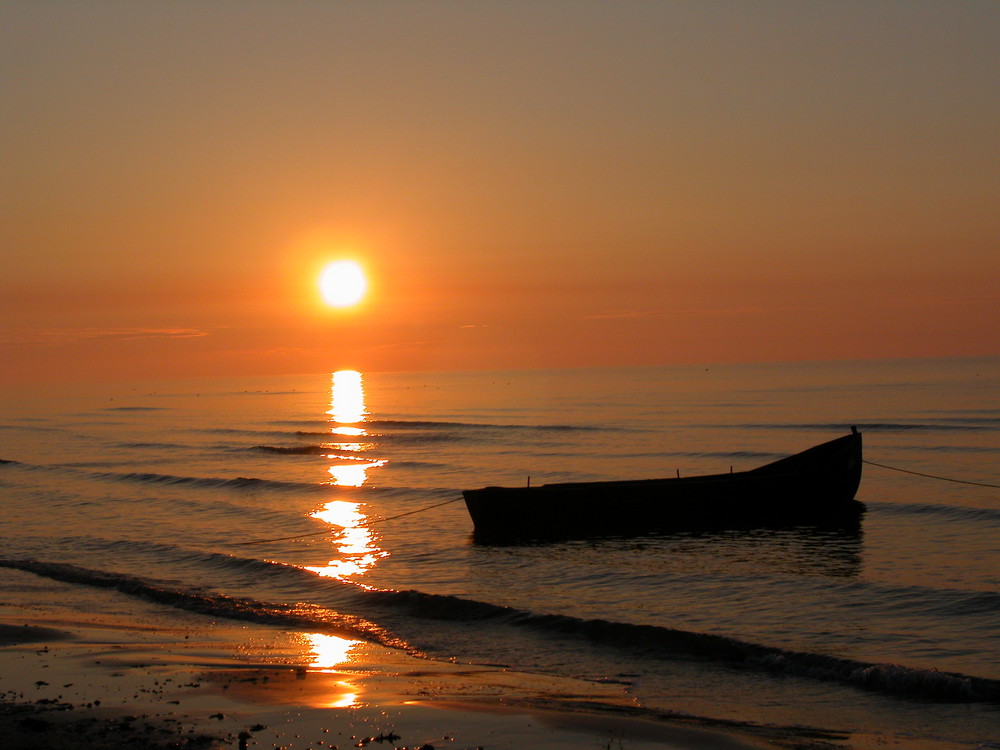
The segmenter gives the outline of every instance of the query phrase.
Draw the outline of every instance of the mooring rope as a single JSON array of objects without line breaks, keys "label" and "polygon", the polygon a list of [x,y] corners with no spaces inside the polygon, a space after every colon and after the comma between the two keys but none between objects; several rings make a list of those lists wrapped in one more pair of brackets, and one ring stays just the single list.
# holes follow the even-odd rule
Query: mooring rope
[{"label": "mooring rope", "polygon": [[[462,497],[457,497],[446,501],[388,517],[372,520],[351,528],[363,528],[372,526],[387,521],[392,520],[419,513],[455,502],[462,499]],[[272,542],[283,541],[321,535],[331,533],[331,529],[325,529],[324,531],[312,532],[277,538],[273,538],[254,540],[235,544],[235,546],[241,546],[261,544]]]},{"label": "mooring rope", "polygon": [[[914,471],[863,459],[863,463],[899,472],[943,481],[999,489],[1000,485],[958,479]],[[360,524],[355,528],[364,528],[388,521],[424,512],[456,502],[463,498],[457,497],[449,500],[391,516],[373,520]],[[331,533],[329,528],[324,530],[282,537],[253,540],[245,542],[235,543],[235,546],[245,546],[297,539]]]},{"label": "mooring rope", "polygon": [[875,462],[863,459],[863,463],[908,474],[945,481],[970,485],[1000,489],[1000,485],[957,479],[930,474],[904,469]]}]

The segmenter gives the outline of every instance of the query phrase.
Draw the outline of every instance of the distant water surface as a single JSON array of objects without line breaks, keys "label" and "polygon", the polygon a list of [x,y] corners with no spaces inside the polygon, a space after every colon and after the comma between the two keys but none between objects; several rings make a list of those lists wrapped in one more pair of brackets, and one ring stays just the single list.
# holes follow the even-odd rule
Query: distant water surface
[{"label": "distant water surface", "polygon": [[4,506],[0,544],[0,620],[29,610],[36,619],[88,621],[149,615],[121,603],[155,599],[160,607],[408,648],[434,658],[507,665],[516,670],[616,681],[645,709],[743,721],[812,725],[849,731],[902,731],[932,740],[978,743],[1000,738],[1000,489],[918,477],[867,464],[858,497],[868,507],[859,531],[801,528],[572,540],[548,544],[493,546],[476,544],[461,500],[460,489],[490,485],[686,475],[748,469],[860,428],[868,461],[982,484],[1000,485],[1000,358],[947,360],[457,373],[336,373],[292,378],[105,385],[8,394],[0,414],[0,490]]}]

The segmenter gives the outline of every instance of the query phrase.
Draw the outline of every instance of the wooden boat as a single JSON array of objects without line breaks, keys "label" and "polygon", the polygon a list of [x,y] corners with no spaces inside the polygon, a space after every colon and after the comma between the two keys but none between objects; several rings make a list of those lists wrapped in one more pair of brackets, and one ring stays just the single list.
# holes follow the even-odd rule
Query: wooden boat
[{"label": "wooden boat", "polygon": [[799,525],[839,525],[857,522],[865,506],[854,500],[861,479],[862,459],[862,437],[854,426],[849,434],[749,471],[723,474],[653,479],[550,484],[512,488],[498,486],[462,491],[478,540],[543,538],[685,530],[710,530]]}]

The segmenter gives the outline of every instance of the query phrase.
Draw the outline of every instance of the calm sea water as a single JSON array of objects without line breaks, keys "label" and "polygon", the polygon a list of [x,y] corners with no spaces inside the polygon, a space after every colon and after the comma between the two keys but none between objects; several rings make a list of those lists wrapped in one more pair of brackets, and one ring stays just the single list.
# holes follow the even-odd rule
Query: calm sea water
[{"label": "calm sea water", "polygon": [[506,665],[517,671],[578,676],[596,685],[619,684],[644,710],[746,721],[908,734],[975,745],[1000,738],[1000,489],[918,477],[867,464],[858,497],[868,507],[859,530],[791,529],[573,540],[549,544],[490,546],[474,543],[463,502],[459,490],[491,484],[649,477],[744,470],[846,433],[857,424],[868,461],[973,482],[1000,485],[1000,358],[954,360],[458,373],[341,373],[289,378],[99,386],[37,394],[9,393],[0,413],[0,559],[0,618],[99,623],[124,616],[145,624],[170,615],[222,617],[410,649],[435,659]]}]

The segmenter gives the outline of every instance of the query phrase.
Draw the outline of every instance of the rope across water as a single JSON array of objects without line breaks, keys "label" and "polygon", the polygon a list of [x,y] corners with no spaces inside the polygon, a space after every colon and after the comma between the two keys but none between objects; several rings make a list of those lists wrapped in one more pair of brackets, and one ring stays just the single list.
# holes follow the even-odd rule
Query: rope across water
[{"label": "rope across water", "polygon": [[[909,470],[863,459],[863,463],[882,468],[921,477],[969,485],[1000,489],[1000,485],[958,479]],[[456,502],[463,498],[457,497],[452,499],[388,517],[372,520],[358,526],[361,528],[368,527],[384,522],[420,513]],[[272,542],[285,541],[331,533],[328,528],[322,531],[306,533],[276,538],[261,539],[237,543],[234,546],[245,546],[263,544]]]},{"label": "rope across water", "polygon": [[891,470],[913,475],[944,481],[991,488],[1000,489],[1000,485],[957,479],[919,472],[883,464],[863,459],[863,463]]},{"label": "rope across water", "polygon": [[[435,508],[450,504],[462,499],[462,497],[458,497],[446,501],[384,518],[375,519],[352,528],[363,528],[387,521],[392,520],[419,513]],[[330,533],[329,528],[322,531],[306,533],[283,537],[254,540],[235,544],[235,546],[243,546],[261,544],[272,542],[289,540],[321,535]]]}]

